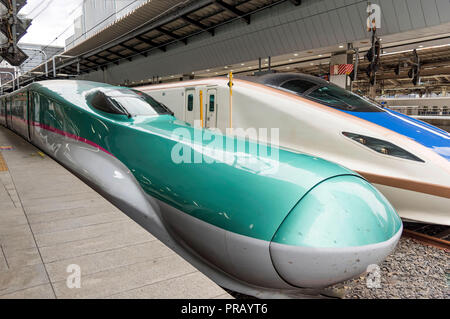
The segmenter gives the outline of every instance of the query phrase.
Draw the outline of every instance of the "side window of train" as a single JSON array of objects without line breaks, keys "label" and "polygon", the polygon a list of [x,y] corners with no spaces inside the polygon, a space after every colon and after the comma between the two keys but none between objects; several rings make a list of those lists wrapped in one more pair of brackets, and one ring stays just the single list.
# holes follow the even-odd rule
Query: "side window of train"
[{"label": "side window of train", "polygon": [[188,97],[188,106],[187,104],[188,111],[193,111],[194,98],[193,94],[189,94]]},{"label": "side window of train", "polygon": [[209,106],[209,110],[210,112],[214,112],[215,104],[215,95],[213,94],[210,95]]},{"label": "side window of train", "polygon": [[25,117],[26,119],[26,111],[27,101],[27,97],[26,93],[22,93],[20,97],[20,107],[19,109],[20,113],[20,117],[24,119]]},{"label": "side window of train", "polygon": [[41,96],[40,99],[40,116],[42,123],[43,124],[48,125],[52,125],[51,119],[48,114],[49,102],[49,101],[45,96]]},{"label": "side window of train", "polygon": [[61,119],[58,116],[57,112],[58,104],[50,100],[49,101],[48,114],[50,123],[52,123],[50,125],[58,129],[62,129],[61,123]]},{"label": "side window of train", "polygon": [[64,123],[65,123],[64,119],[65,117],[63,112],[63,108],[60,104],[56,103],[53,103],[55,111],[55,118],[58,125],[57,128],[61,129],[65,131],[65,127]]},{"label": "side window of train", "polygon": [[317,84],[308,81],[296,79],[294,80],[289,80],[280,85],[282,86],[281,87],[287,90],[295,93],[301,95],[310,89],[316,86]]},{"label": "side window of train", "polygon": [[20,106],[21,118],[26,119],[27,119],[27,93],[25,92],[21,94],[21,104]]},{"label": "side window of train", "polygon": [[33,116],[32,114],[33,121],[34,121],[38,123],[40,122],[40,97],[38,93],[33,93],[32,100],[33,106],[32,111],[33,109]]},{"label": "side window of train", "polygon": [[19,116],[19,104],[20,102],[18,96],[16,95],[13,100],[13,110],[12,114],[17,117]]}]

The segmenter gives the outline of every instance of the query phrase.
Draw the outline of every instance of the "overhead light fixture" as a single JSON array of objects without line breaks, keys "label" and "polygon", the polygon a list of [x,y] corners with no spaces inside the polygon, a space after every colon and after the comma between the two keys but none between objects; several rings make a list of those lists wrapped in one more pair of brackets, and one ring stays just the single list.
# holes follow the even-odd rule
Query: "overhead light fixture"
[{"label": "overhead light fixture", "polygon": [[317,55],[320,57],[322,57],[322,54]]},{"label": "overhead light fixture", "polygon": [[241,63],[241,66],[244,66],[245,64],[246,63]]},{"label": "overhead light fixture", "polygon": [[292,62],[294,60],[290,59],[289,58],[289,62]]},{"label": "overhead light fixture", "polygon": [[228,66],[223,67],[226,69],[228,69]]},{"label": "overhead light fixture", "polygon": [[423,48],[423,45],[419,45],[419,48]]},{"label": "overhead light fixture", "polygon": [[210,69],[205,70],[208,72],[210,72]]},{"label": "overhead light fixture", "polygon": [[298,56],[298,53],[295,53],[294,56]]},{"label": "overhead light fixture", "polygon": [[339,48],[343,48],[344,46],[343,45],[339,45]]}]

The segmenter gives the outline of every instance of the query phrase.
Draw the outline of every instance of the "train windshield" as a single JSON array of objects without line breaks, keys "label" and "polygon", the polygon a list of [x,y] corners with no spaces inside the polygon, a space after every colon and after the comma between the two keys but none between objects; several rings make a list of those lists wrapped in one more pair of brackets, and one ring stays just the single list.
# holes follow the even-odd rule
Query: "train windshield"
[{"label": "train windshield", "polygon": [[318,88],[312,91],[305,96],[306,97],[331,107],[347,111],[358,112],[385,112],[382,108],[358,95],[334,85],[326,85]]},{"label": "train windshield", "polygon": [[316,86],[317,86],[317,84],[309,81],[297,79],[293,80],[289,80],[284,83],[280,86],[284,89],[292,92],[301,95],[310,89]]},{"label": "train windshield", "polygon": [[163,104],[157,101],[148,95],[142,92],[134,90],[122,89],[107,91],[106,94],[109,100],[119,108],[125,110],[128,114],[132,116],[141,115],[161,115],[168,114],[173,115],[173,113]]}]

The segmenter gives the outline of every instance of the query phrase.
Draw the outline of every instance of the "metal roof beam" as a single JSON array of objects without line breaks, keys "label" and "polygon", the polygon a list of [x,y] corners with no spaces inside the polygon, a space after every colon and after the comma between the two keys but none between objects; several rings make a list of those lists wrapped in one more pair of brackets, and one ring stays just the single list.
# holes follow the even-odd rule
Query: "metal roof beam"
[{"label": "metal roof beam", "polygon": [[[88,63],[86,63],[81,61],[79,62],[81,66],[89,67]],[[89,61],[87,62],[92,62],[90,61]]]},{"label": "metal roof beam", "polygon": [[244,15],[246,14],[235,7],[230,5],[226,3],[221,0],[215,0],[214,3],[226,10],[232,13],[237,16],[242,18],[248,24],[250,24],[250,15]]},{"label": "metal roof beam", "polygon": [[182,19],[191,24],[199,28],[204,31],[209,32],[213,37],[215,34],[214,28],[209,29],[209,28],[200,22],[197,21],[192,19],[187,16],[182,16]]},{"label": "metal roof beam", "polygon": [[[90,56],[92,57],[88,57],[83,60],[86,60],[88,62],[93,63],[96,68],[98,66],[102,64],[100,63],[98,63],[97,60],[93,61],[92,59],[96,57],[94,56]],[[62,67],[64,67],[63,65]]]},{"label": "metal roof beam", "polygon": [[181,41],[186,45],[187,45],[187,40],[186,38],[182,38],[175,34],[170,31],[167,30],[161,27],[156,27],[155,29],[161,33],[162,33],[176,40]]},{"label": "metal roof beam", "polygon": [[120,38],[113,41],[107,44],[101,46],[95,49],[85,53],[85,55],[91,56],[96,53],[104,51],[105,47],[113,47],[130,40],[139,36],[145,34],[159,26],[162,26],[173,21],[183,15],[187,15],[203,8],[215,2],[212,0],[198,0],[190,5],[180,9],[179,11],[169,14],[154,22],[150,23],[135,30],[131,32],[125,37]]},{"label": "metal roof beam", "polygon": [[296,6],[301,5],[302,1],[300,0],[289,0],[290,2]]},{"label": "metal roof beam", "polygon": [[110,49],[106,49],[106,51],[121,58],[125,58],[129,60],[130,61],[132,61],[132,58],[122,54],[118,52],[113,51]]},{"label": "metal roof beam", "polygon": [[119,45],[135,53],[140,54],[146,57],[148,56],[148,53],[143,52],[128,45],[126,45],[122,43],[120,44]]},{"label": "metal roof beam", "polygon": [[[183,16],[188,15],[204,8],[212,4],[216,4],[218,0],[198,0],[190,4],[164,16],[157,20],[137,28],[130,32],[125,36],[119,38],[86,52],[79,57],[85,59],[104,51],[108,48],[112,48],[126,42],[136,38],[163,26],[178,19]],[[280,0],[245,14],[248,18],[248,22],[250,19],[250,14],[263,10],[289,0]],[[170,41],[164,44],[159,44],[155,47],[164,51],[166,46],[171,43]],[[75,63],[73,61],[71,62],[67,62],[63,65]],[[195,35],[199,32],[195,32],[191,35]],[[228,5],[228,7],[235,8],[232,6]],[[182,40],[187,41],[187,38]],[[230,19],[231,22],[234,19]]]},{"label": "metal roof beam", "polygon": [[98,54],[94,56],[97,57],[112,63],[115,63],[117,65],[120,63],[115,59],[111,59],[105,56],[102,56]]},{"label": "metal roof beam", "polygon": [[[145,38],[142,36],[136,36],[136,39],[147,44],[152,46],[153,47],[157,48],[159,45],[150,39],[146,38]],[[167,50],[165,46],[160,47],[158,48],[164,52]]]}]

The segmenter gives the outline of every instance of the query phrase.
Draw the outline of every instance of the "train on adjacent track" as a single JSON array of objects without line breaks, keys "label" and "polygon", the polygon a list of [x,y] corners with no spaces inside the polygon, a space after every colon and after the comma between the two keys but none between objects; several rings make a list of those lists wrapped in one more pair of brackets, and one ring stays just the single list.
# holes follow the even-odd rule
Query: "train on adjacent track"
[{"label": "train on adjacent track", "polygon": [[426,123],[380,106],[362,97],[314,76],[295,73],[278,73],[260,76],[251,76],[234,79],[230,93],[229,80],[225,77],[209,78],[136,87],[169,106],[177,118],[193,124],[199,119],[205,128],[224,130],[229,127],[243,135],[249,135],[247,129],[279,128],[280,148],[297,151],[338,163],[362,175],[383,193],[395,208],[401,217],[407,220],[446,225],[450,225],[450,133]]},{"label": "train on adjacent track", "polygon": [[[380,263],[396,246],[402,231],[402,222],[394,209],[379,191],[358,174],[337,164],[315,157],[270,146],[271,152],[278,152],[279,156],[275,159],[266,154],[239,151],[234,148],[211,148],[210,144],[191,137],[207,130],[195,128],[175,118],[169,109],[150,96],[132,89],[85,81],[55,80],[34,83],[0,98],[0,122],[51,156],[78,176],[138,223],[208,276],[224,287],[240,292],[260,297],[293,296],[300,294],[320,294],[324,287],[353,277],[365,271],[368,265]],[[214,137],[225,145],[241,140],[247,150],[260,145],[252,141],[217,133]],[[201,162],[179,162],[174,156],[179,155],[178,146],[191,158],[215,159]],[[226,161],[210,154],[226,154],[231,161]]]}]

